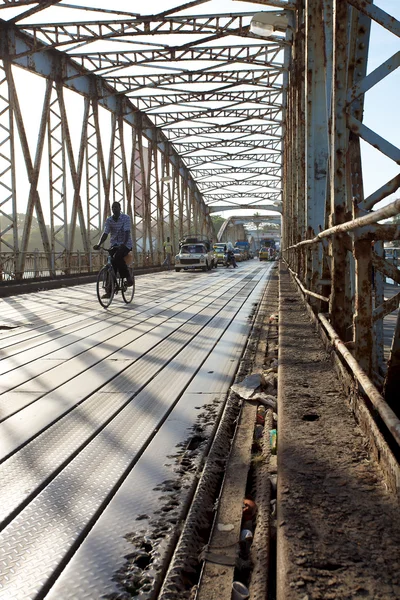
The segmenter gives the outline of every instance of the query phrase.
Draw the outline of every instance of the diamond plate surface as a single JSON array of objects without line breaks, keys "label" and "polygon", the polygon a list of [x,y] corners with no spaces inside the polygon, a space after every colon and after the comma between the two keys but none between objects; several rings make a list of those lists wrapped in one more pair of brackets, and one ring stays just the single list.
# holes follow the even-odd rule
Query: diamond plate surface
[{"label": "diamond plate surface", "polygon": [[[124,557],[132,552],[132,547],[125,537],[128,533],[143,531],[143,522],[135,520],[137,515],[152,515],[159,507],[159,495],[153,490],[157,485],[170,478],[173,472],[165,463],[165,457],[176,453],[176,444],[184,440],[189,429],[194,423],[197,415],[196,408],[201,403],[203,407],[217,396],[224,397],[228,390],[235,373],[249,332],[248,302],[230,324],[166,421],[125,481],[49,594],[48,600],[62,600],[75,597],[85,600],[121,591],[113,580],[114,575],[124,564]],[[258,286],[248,299],[252,302],[257,301],[261,298],[263,287]],[[214,367],[213,372],[209,372],[210,366]],[[200,393],[192,392],[201,389]]]},{"label": "diamond plate surface", "polygon": [[[74,551],[86,529],[90,529],[126,476],[141,472],[145,448],[159,427],[164,431],[164,421],[186,389],[204,388],[205,394],[229,381],[234,371],[232,366],[240,357],[252,304],[261,297],[266,273],[251,269],[251,279],[224,273],[213,279],[209,289],[199,298],[198,315],[188,304],[184,310],[191,322],[181,324],[174,316],[172,331],[169,336],[165,328],[161,341],[152,340],[155,349],[142,357],[143,369],[135,374],[139,361],[121,373],[121,365],[125,360],[103,360],[97,367],[74,379],[74,386],[66,384],[36,402],[36,413],[29,407],[21,411],[27,429],[38,416],[38,404],[45,413],[43,422],[48,423],[55,418],[53,410],[64,412],[75,406],[78,397],[87,396],[87,400],[0,465],[0,475],[10,491],[10,497],[19,497],[19,504],[12,501],[3,512],[4,519],[13,509],[17,514],[0,534],[1,598],[23,599],[34,598],[65,558],[69,550]],[[132,394],[121,393],[127,380],[130,387],[134,376],[143,377],[143,389],[136,388],[136,396],[124,406]],[[109,394],[100,391],[115,373],[119,374],[120,387],[117,393]],[[78,577],[72,594],[53,596],[60,598],[98,597],[85,595],[84,586]],[[215,368],[214,384],[205,385],[210,365],[221,360],[227,361],[226,366]],[[15,434],[12,418],[5,421],[10,426],[4,431],[10,440]],[[204,278],[187,276],[187,287],[193,281],[204,288]],[[235,345],[234,336],[241,341],[228,360],[225,351]],[[82,546],[90,549],[94,539],[91,533]],[[204,372],[195,386],[196,374],[203,362]],[[32,500],[18,514],[17,507],[28,499]],[[22,469],[24,475],[19,486],[15,483]],[[160,302],[160,308],[165,311],[168,303]],[[212,357],[213,345],[220,352]],[[98,431],[114,413],[114,418]],[[3,486],[0,496],[7,496]],[[136,459],[140,462],[130,471]]]}]

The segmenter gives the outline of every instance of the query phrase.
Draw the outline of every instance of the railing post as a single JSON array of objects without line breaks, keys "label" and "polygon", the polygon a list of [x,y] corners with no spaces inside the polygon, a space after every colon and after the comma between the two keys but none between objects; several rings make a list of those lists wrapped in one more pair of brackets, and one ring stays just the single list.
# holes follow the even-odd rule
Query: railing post
[{"label": "railing post", "polygon": [[[374,328],[373,345],[374,343],[373,356],[373,370],[382,375],[381,367],[384,365],[384,347],[383,324],[383,319],[381,318],[375,321]],[[380,306],[384,301],[384,288],[385,276],[377,269],[373,267],[373,283],[375,302],[375,307]],[[378,256],[383,257],[383,242],[379,241],[375,241],[373,251]]]},{"label": "railing post", "polygon": [[372,255],[371,242],[368,240],[356,240],[354,244],[355,264],[355,303],[354,326],[355,358],[369,377],[372,375],[372,363],[373,341],[372,334],[373,330],[372,311]]},{"label": "railing post", "polygon": [[39,277],[38,266],[38,254],[39,250],[36,248],[35,248],[33,253],[34,263],[34,277]]}]

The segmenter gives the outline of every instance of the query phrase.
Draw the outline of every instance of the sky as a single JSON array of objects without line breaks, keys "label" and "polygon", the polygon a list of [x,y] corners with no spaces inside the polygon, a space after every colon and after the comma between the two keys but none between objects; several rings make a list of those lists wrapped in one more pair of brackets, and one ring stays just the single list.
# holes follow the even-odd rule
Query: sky
[{"label": "sky", "polygon": [[[399,148],[400,132],[399,106],[400,88],[400,68],[389,75],[365,95],[365,103],[364,124]],[[365,197],[370,194],[399,173],[399,166],[366,143],[362,142],[363,177]],[[395,53],[400,51],[400,39],[373,22],[371,30],[370,48],[368,66],[368,74]],[[378,0],[375,4],[389,14],[400,20],[400,0]],[[398,191],[375,207],[379,208],[400,196]]]},{"label": "sky", "polygon": [[[400,87],[400,69],[397,69],[366,94],[365,103],[364,124],[393,144],[399,147],[400,131],[400,120],[398,116],[398,107]],[[399,173],[399,166],[363,141],[361,145],[362,153],[364,192],[366,197]],[[372,24],[368,68],[369,73],[388,58],[400,50],[399,39],[385,30],[380,25]],[[239,2],[228,0],[213,0],[180,13],[184,14],[211,14],[215,12],[250,12],[258,9],[257,5],[247,2]],[[43,87],[43,80],[30,74],[18,69],[19,84],[33,92],[20,99],[25,103],[33,118],[26,125],[33,130],[32,141],[37,137],[36,130],[38,121],[32,105],[35,87]],[[376,0],[375,4],[400,21],[400,0]],[[161,11],[170,6],[176,6],[179,1],[146,0],[146,14],[153,14]],[[71,19],[71,11],[58,8],[52,8],[53,13],[45,13],[54,15],[54,20]],[[134,11],[134,5],[126,0],[115,0],[111,7]],[[377,208],[400,196],[398,192],[378,204]],[[109,2],[97,0],[96,5],[110,8]],[[39,14],[31,18],[33,22],[43,21]],[[227,211],[222,215],[226,217],[234,215],[233,211]],[[88,18],[96,19],[98,15],[94,14]],[[40,116],[40,105],[36,115]],[[81,119],[77,118],[75,123],[80,123]],[[241,211],[243,215],[249,213]]]}]

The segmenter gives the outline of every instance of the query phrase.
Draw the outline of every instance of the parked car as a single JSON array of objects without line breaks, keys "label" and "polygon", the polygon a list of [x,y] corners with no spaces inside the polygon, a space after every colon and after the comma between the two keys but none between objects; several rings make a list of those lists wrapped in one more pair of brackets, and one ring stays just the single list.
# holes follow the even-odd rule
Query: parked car
[{"label": "parked car", "polygon": [[179,253],[175,257],[175,271],[179,272],[183,269],[187,270],[190,269],[200,269],[204,271],[210,270],[217,267],[217,260],[213,250],[207,248],[206,244],[198,242],[200,243],[183,243],[180,247]]}]

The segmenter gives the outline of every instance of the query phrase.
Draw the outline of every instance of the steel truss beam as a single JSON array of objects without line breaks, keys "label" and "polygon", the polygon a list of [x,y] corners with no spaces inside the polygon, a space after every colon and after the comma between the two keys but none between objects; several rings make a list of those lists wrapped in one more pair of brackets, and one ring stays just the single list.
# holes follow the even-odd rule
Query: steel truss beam
[{"label": "steel truss beam", "polygon": [[[206,204],[219,199],[252,198],[247,206],[256,211],[261,199],[280,197],[280,192],[271,193],[281,186],[281,168],[283,83],[287,69],[283,64],[283,50],[289,46],[284,37],[277,35],[262,41],[248,31],[253,12],[238,14],[183,15],[169,11],[150,16],[122,13],[110,19],[113,9],[106,9],[100,21],[84,18],[62,23],[45,22],[47,2],[33,6],[32,11],[44,9],[42,23],[23,22],[30,9],[14,19],[17,25],[5,27],[4,57],[11,65],[20,66],[49,80],[50,100],[43,103],[42,131],[37,153],[41,154],[47,141],[51,214],[50,243],[53,255],[50,268],[56,272],[58,257],[65,256],[64,267],[69,270],[73,265],[71,257],[76,238],[83,237],[85,254],[92,266],[91,247],[114,200],[121,201],[134,223],[135,261],[144,253],[153,264],[161,261],[160,249],[167,231],[173,239],[193,228],[211,235],[211,222]],[[85,97],[80,134],[72,133],[72,117],[66,106],[67,89]],[[204,169],[190,168],[206,164],[216,181],[196,185],[196,179]],[[33,179],[29,214],[40,209],[39,191]],[[182,44],[170,44],[166,34],[186,36]],[[240,173],[244,176],[237,182],[230,176],[228,194],[226,173]],[[22,241],[27,245],[31,230],[28,222]],[[276,178],[249,181],[256,173]],[[28,169],[37,177],[41,167],[30,166],[27,152]],[[104,128],[104,109],[109,111],[109,124]],[[246,185],[255,192],[251,195],[243,191]],[[148,43],[149,36],[154,36],[155,43]],[[158,96],[150,94],[156,85]],[[44,217],[39,215],[39,221],[44,227]],[[163,72],[153,74],[154,67]],[[190,63],[190,71],[182,67]]]},{"label": "steel truss beam", "polygon": [[[73,44],[91,43],[98,40],[117,39],[127,37],[131,39],[137,36],[181,34],[213,35],[215,39],[226,36],[237,35],[244,37],[258,38],[249,32],[249,22],[254,12],[234,15],[228,14],[189,16],[185,17],[181,16],[160,17],[154,16],[139,16],[133,19],[102,21],[87,21],[83,23],[67,22],[59,24],[45,23],[26,25],[22,26],[24,30],[34,35],[46,44],[56,47]],[[283,40],[275,37],[274,42],[278,47],[286,44]]]},{"label": "steel truss beam", "polygon": [[255,85],[263,85],[267,87],[269,91],[282,93],[282,87],[278,79],[281,74],[280,70],[270,68],[256,69],[236,70],[232,68],[221,71],[197,71],[155,74],[120,76],[112,76],[108,74],[103,74],[104,80],[125,92],[135,91],[139,91],[146,88],[169,89],[164,86],[183,84],[201,84],[216,83],[240,85],[240,84]]},{"label": "steel truss beam", "polygon": [[232,91],[228,90],[218,92],[212,91],[208,92],[194,93],[187,92],[183,93],[177,93],[153,95],[139,95],[134,99],[147,108],[163,107],[170,104],[175,105],[183,103],[187,104],[201,102],[226,102],[228,98],[230,102],[253,102],[259,105],[281,106],[281,91],[275,91],[256,90],[240,91]]},{"label": "steel truss beam", "polygon": [[[169,125],[180,122],[182,120],[191,120],[203,117],[214,118],[218,117],[223,118],[230,118],[234,117],[238,119],[243,118],[247,119],[252,118],[262,118],[266,112],[261,109],[238,109],[234,111],[231,109],[219,109],[211,108],[205,111],[189,111],[182,113],[183,112],[161,114],[157,113],[151,114],[158,125]],[[279,111],[277,109],[275,117],[275,123],[282,124],[277,119]],[[272,110],[271,112],[270,121],[273,119]]]},{"label": "steel truss beam", "polygon": [[274,137],[282,137],[280,124],[274,125],[265,125],[235,124],[237,125],[225,126],[215,126],[211,127],[183,128],[164,129],[165,134],[174,145],[181,139],[185,139],[189,136],[197,135],[203,139],[207,139],[207,135],[216,134],[237,134],[241,133],[254,135],[256,133],[265,135],[267,139]]},{"label": "steel truss beam", "polygon": [[229,153],[199,156],[191,156],[189,155],[184,158],[188,166],[205,164],[214,162],[218,163],[224,161],[230,162],[234,159],[235,163],[242,161],[262,161],[270,163],[281,163],[281,154],[279,149],[276,149],[275,154],[271,152],[267,153],[241,154],[236,153],[233,155]]},{"label": "steel truss beam", "polygon": [[[232,204],[228,206],[224,205],[210,205],[209,210],[210,213],[225,211],[238,210],[252,210],[257,209],[257,211],[262,210],[266,210],[272,212],[276,212],[280,213],[282,211],[273,204],[255,204],[250,203],[246,204]],[[269,215],[264,217],[260,217],[261,220],[273,220],[273,216]],[[258,218],[253,216],[245,218],[253,221]],[[276,221],[276,223],[280,223],[280,221]]]},{"label": "steel truss beam", "polygon": [[[275,188],[281,185],[280,179],[270,180],[257,180],[250,178],[249,179],[233,180],[227,180],[223,182],[223,186],[243,186],[266,187],[273,187]],[[216,187],[220,189],[221,185],[220,180],[218,182],[214,182],[210,181],[206,182],[198,182],[199,187],[203,192],[209,189],[213,189]]]},{"label": "steel truss beam", "polygon": [[261,193],[259,192],[245,193],[247,192],[233,193],[209,193],[205,195],[210,202],[213,202],[217,200],[223,200],[239,198],[260,198],[266,200],[276,201],[281,199],[281,192],[270,192],[266,191]]},{"label": "steel truss beam", "polygon": [[[161,240],[164,233],[161,189],[159,183],[168,170],[174,171],[176,186],[180,186],[182,196],[188,199],[180,208],[181,229],[193,223],[195,218],[202,219],[198,226],[210,236],[212,224],[200,193],[187,168],[162,133],[127,100],[119,98],[111,88],[90,74],[80,71],[79,78],[71,77],[70,87],[86,97],[80,138],[73,143],[70,127],[71,114],[67,115],[62,84],[54,78],[63,70],[78,74],[73,63],[59,54],[47,55],[48,50],[43,48],[41,53],[27,59],[27,55],[15,62],[48,78],[34,161],[26,137],[24,120],[30,117],[22,114],[12,73],[12,64],[8,58],[13,47],[28,48],[30,40],[8,25],[2,32],[2,49],[0,57],[3,61],[6,76],[3,81],[6,92],[4,98],[9,95],[7,109],[14,112],[30,188],[21,241],[21,251],[11,276],[19,279],[23,276],[32,229],[33,215],[35,210],[50,275],[60,269],[57,263],[62,256],[62,270],[68,273],[72,267],[71,258],[78,226],[83,243],[85,260],[92,264],[91,245],[94,233],[88,226],[95,220],[97,237],[101,211],[102,223],[110,211],[110,203],[117,199],[135,219],[136,230],[134,236],[142,253],[150,251],[150,260],[157,265],[161,259]],[[48,155],[50,191],[50,239],[38,189],[38,182],[43,163],[42,159],[46,140],[48,144]],[[138,175],[136,163],[129,165],[124,140],[124,131],[126,127],[139,136],[137,147],[141,157],[150,157],[146,165],[142,158]],[[107,164],[104,157],[101,127],[93,120],[100,107],[108,111],[111,117],[111,134],[108,143],[110,150]],[[13,233],[18,241],[17,218],[18,206],[12,206]],[[12,156],[15,134],[10,127],[10,164],[15,168]],[[143,198],[131,198],[139,180]],[[96,146],[97,166],[90,154]],[[14,184],[9,185],[12,198]],[[72,147],[78,143],[78,154]],[[91,173],[97,180],[92,184]],[[84,164],[87,168],[83,182]],[[93,146],[89,150],[88,139]],[[137,159],[132,152],[132,161]],[[89,109],[92,103],[94,113]],[[161,156],[168,157],[161,162]],[[13,246],[18,249],[17,240]]]},{"label": "steel truss beam", "polygon": [[277,72],[281,71],[279,63],[274,63],[280,52],[280,48],[272,49],[266,45],[232,46],[199,47],[187,49],[169,49],[98,53],[70,54],[76,63],[93,72],[98,72],[105,69],[116,68],[136,67],[148,64],[158,64],[202,60],[221,62],[230,64],[237,63],[268,67],[273,71]]}]

